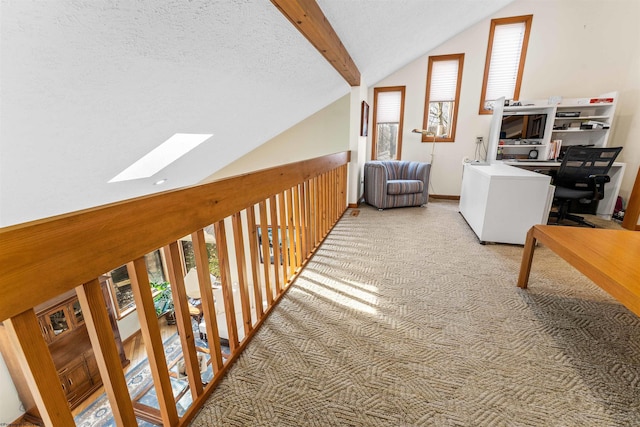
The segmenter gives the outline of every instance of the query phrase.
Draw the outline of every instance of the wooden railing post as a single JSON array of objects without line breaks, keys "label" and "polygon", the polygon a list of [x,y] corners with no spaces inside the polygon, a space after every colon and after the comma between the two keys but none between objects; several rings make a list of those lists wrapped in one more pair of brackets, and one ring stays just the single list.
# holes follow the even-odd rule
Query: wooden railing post
[{"label": "wooden railing post", "polygon": [[640,216],[640,167],[636,176],[636,178],[629,199],[627,203],[627,206],[622,224],[622,227],[629,230],[638,230],[640,227],[638,224]]},{"label": "wooden railing post", "polygon": [[257,235],[257,228],[255,214],[255,206],[251,206],[246,209],[247,219],[247,225],[249,232],[249,238],[252,279],[253,279],[253,288],[256,307],[256,313],[258,318],[262,318],[264,312],[263,309],[263,299],[260,281],[259,266],[259,247]]},{"label": "wooden railing post", "polygon": [[266,201],[259,202],[260,220],[260,235],[262,246],[262,255],[266,297],[268,306],[273,305],[273,294],[271,286],[270,261],[270,255],[268,233],[268,228],[269,224],[267,214]]},{"label": "wooden railing post", "polygon": [[[272,234],[272,240],[271,245],[273,249],[273,259],[274,281],[276,295],[281,294],[282,286],[280,280],[280,237],[281,233],[278,218],[276,203],[276,197],[272,195],[269,199],[269,211]],[[267,264],[266,260],[264,264],[271,265],[271,260]]]},{"label": "wooden railing post", "polygon": [[164,426],[178,426],[179,419],[174,399],[161,335],[149,281],[144,257],[141,257],[127,264],[127,269],[130,279],[136,305],[144,343],[160,409],[160,415]]},{"label": "wooden railing post", "polygon": [[243,234],[243,229],[241,212],[237,212],[232,216],[232,220],[237,270],[242,314],[243,316],[243,325],[245,336],[248,336],[253,328],[252,324],[250,300],[249,296],[247,278],[246,263],[245,246]]},{"label": "wooden railing post", "polygon": [[[233,297],[233,290],[230,272],[228,248],[225,229],[224,219],[214,224],[221,277],[221,283],[227,324],[227,328],[229,336],[229,344],[231,352],[234,353],[239,343],[235,313],[235,309]],[[262,238],[265,238],[264,233]]]},{"label": "wooden railing post", "polygon": [[282,261],[283,283],[284,283],[283,290],[287,288],[290,275],[289,270],[289,248],[291,240],[287,226],[286,203],[286,198],[284,192],[278,193],[278,201],[281,233],[282,257]]},{"label": "wooden railing post", "polygon": [[295,233],[296,263],[296,267],[299,268],[302,264],[304,257],[302,251],[302,239],[300,208],[300,202],[299,187],[297,184],[293,189],[293,222]]},{"label": "wooden railing post", "polygon": [[194,333],[191,321],[182,269],[182,263],[177,241],[173,242],[164,248],[164,252],[167,263],[167,267],[174,305],[175,317],[183,355],[187,377],[191,393],[194,400],[203,393],[203,389],[195,345]]},{"label": "wooden railing post", "polygon": [[196,265],[203,312],[206,328],[213,372],[216,374],[222,369],[223,365],[222,354],[218,327],[211,281],[209,269],[209,258],[205,240],[204,231],[201,229],[191,234],[193,245]]},{"label": "wooden railing post", "polygon": [[301,251],[305,260],[310,252],[308,247],[307,236],[307,223],[306,218],[307,214],[306,207],[306,200],[307,194],[306,194],[304,182],[299,184],[298,189],[300,196],[299,204],[300,214],[300,224],[301,246]]},{"label": "wooden railing post", "polygon": [[99,280],[95,279],[76,288],[76,293],[81,306],[87,330],[93,349],[97,364],[105,391],[110,403],[114,421],[118,427],[127,427],[137,424],[121,363],[118,350],[115,343],[115,337],[111,326]]},{"label": "wooden railing post", "polygon": [[75,424],[72,416],[59,378],[48,348],[41,333],[35,313],[32,308],[5,321],[9,338],[14,348],[17,358],[37,407],[46,426],[71,426]]},{"label": "wooden railing post", "polygon": [[287,226],[290,239],[289,253],[290,255],[289,259],[290,275],[293,275],[298,265],[297,257],[296,244],[298,238],[295,229],[293,219],[293,203],[292,201],[293,197],[292,193],[293,189],[287,189],[286,192],[287,214]]}]

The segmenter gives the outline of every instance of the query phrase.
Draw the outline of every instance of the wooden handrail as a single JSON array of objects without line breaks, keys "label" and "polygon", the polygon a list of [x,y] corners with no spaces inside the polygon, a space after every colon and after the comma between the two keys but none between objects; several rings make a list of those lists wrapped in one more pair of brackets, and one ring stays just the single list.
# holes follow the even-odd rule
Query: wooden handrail
[{"label": "wooden handrail", "polygon": [[349,151],[263,170],[185,189],[166,192],[0,229],[0,321],[18,314],[141,256],[204,227],[269,197],[348,162]]},{"label": "wooden handrail", "polygon": [[[33,308],[75,288],[86,321],[88,333],[116,425],[127,426],[137,417],[168,426],[184,426],[194,417],[225,373],[284,294],[288,287],[347,208],[346,198],[348,151],[221,180],[212,183],[143,197],[46,219],[0,229],[0,319],[12,348],[12,372],[20,372],[18,390],[29,405],[30,415],[43,419],[46,425],[70,425],[71,414],[53,362]],[[126,263],[159,408],[148,407],[129,395],[101,292],[98,277]],[[162,247],[166,259],[183,359],[193,404],[181,417],[176,411],[168,365],[158,324],[144,255]],[[202,316],[209,340],[209,349],[196,348],[185,287],[183,267],[178,239],[191,235],[202,305]],[[214,301],[203,227],[214,226],[223,301]],[[215,303],[224,304],[226,329],[229,336],[230,354],[221,353]],[[198,351],[209,352],[213,378],[205,384],[200,377]],[[235,303],[230,258],[236,262],[240,304]],[[262,246],[258,246],[257,227],[261,229]]]}]

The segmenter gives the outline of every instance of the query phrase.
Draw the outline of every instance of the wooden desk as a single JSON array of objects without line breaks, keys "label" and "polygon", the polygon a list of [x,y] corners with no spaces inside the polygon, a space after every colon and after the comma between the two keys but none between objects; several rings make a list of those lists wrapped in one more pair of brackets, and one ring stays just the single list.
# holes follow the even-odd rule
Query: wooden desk
[{"label": "wooden desk", "polygon": [[534,225],[527,234],[518,281],[518,287],[527,288],[536,241],[543,244],[557,254],[615,298],[635,314],[640,316],[640,232],[624,230],[592,229],[583,228],[541,225]]}]

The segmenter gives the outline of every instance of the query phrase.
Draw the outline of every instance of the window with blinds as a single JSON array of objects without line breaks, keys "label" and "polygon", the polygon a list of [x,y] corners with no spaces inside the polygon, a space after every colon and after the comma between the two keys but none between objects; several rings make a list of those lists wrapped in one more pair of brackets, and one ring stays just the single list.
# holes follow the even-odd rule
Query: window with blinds
[{"label": "window with blinds", "polygon": [[528,15],[508,18],[494,19],[491,23],[480,106],[480,114],[491,114],[494,101],[501,97],[511,100],[515,100],[519,98],[520,89],[532,19],[533,15]]},{"label": "window with blinds", "polygon": [[374,88],[373,131],[372,160],[400,160],[402,139],[405,87],[401,86],[393,87]]},{"label": "window with blinds", "polygon": [[464,58],[464,54],[451,54],[453,55],[430,56],[428,64],[424,119],[422,128],[427,131],[422,137],[422,142],[454,142],[455,133]]}]

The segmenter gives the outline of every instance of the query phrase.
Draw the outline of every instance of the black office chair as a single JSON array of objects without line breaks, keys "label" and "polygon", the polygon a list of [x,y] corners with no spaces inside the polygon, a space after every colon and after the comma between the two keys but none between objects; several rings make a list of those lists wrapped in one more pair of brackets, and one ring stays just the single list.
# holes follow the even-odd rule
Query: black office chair
[{"label": "black office chair", "polygon": [[557,212],[551,212],[550,217],[557,217],[555,224],[560,225],[563,220],[572,220],[578,224],[596,228],[595,224],[590,223],[580,216],[569,213],[571,202],[580,200],[597,201],[604,198],[604,189],[605,183],[610,182],[610,178],[607,174],[623,147],[598,148],[575,146],[570,146],[565,153],[559,170],[553,175],[553,183],[556,187],[554,195],[554,202],[557,202],[558,208]]}]

